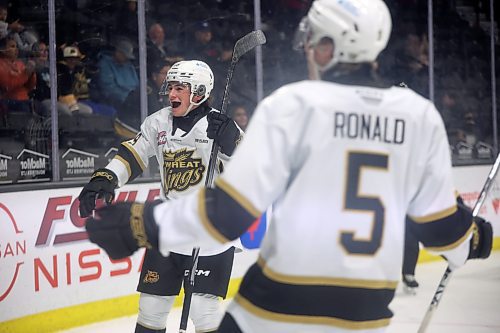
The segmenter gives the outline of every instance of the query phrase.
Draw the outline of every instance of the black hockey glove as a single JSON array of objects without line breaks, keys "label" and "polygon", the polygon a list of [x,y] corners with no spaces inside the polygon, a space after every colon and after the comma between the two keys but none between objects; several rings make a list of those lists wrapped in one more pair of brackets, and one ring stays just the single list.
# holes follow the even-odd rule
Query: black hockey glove
[{"label": "black hockey glove", "polygon": [[472,238],[470,241],[470,247],[468,259],[485,259],[489,257],[492,249],[493,233],[492,224],[479,217],[474,217],[474,226]]},{"label": "black hockey glove", "polygon": [[210,112],[207,116],[208,123],[207,132],[207,136],[212,139],[220,146],[221,152],[228,156],[232,155],[237,145],[241,139],[241,135],[239,130],[237,126],[233,120],[227,116],[218,112]]},{"label": "black hockey glove", "polygon": [[110,170],[105,168],[101,168],[96,170],[92,175],[89,183],[85,185],[78,197],[80,202],[79,209],[80,217],[86,217],[90,216],[95,208],[97,198],[103,198],[106,203],[110,204],[114,197],[114,191],[118,185],[118,180],[116,174]]},{"label": "black hockey glove", "polygon": [[145,247],[149,249],[158,249],[158,234],[159,230],[154,220],[153,213],[154,207],[162,201],[158,200],[151,203],[147,203],[123,202],[101,207],[96,210],[96,217],[91,217],[86,220],[86,228],[90,241],[98,245],[106,251],[110,258],[115,259],[120,259],[131,255],[141,247]]}]

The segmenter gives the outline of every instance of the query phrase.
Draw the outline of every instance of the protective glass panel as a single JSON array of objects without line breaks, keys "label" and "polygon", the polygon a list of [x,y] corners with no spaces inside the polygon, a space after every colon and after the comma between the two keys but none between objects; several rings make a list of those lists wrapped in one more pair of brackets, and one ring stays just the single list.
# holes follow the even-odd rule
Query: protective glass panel
[{"label": "protective glass panel", "polygon": [[[128,132],[117,130],[115,119],[128,108],[134,108],[136,112],[140,112],[139,105],[131,97],[139,94],[138,45],[138,21],[136,1],[66,1],[56,3],[57,89],[57,113],[58,119],[60,176],[61,180],[87,180],[94,170],[100,167],[104,167],[116,151],[117,146],[122,137],[135,135]],[[51,109],[42,110],[50,115]]]},{"label": "protective glass panel", "polygon": [[489,20],[489,2],[463,2],[459,5],[449,1],[434,1],[433,11],[435,74],[435,102],[444,119],[447,129],[452,152],[453,164],[459,165],[491,162],[494,153],[493,144],[492,100],[491,79],[491,68]]},{"label": "protective glass panel", "polygon": [[42,68],[47,68],[48,50],[45,40],[48,32],[48,15],[46,3],[20,0],[0,3],[0,179],[0,184],[43,182],[51,179],[51,164],[49,147],[50,137],[50,122],[37,112],[36,97],[42,94],[50,94],[47,87],[41,88],[47,73]]}]

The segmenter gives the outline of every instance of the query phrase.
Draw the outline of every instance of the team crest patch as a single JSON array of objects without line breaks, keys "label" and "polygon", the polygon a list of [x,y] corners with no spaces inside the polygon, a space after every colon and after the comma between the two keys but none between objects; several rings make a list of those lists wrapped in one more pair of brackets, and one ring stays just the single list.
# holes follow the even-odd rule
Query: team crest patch
[{"label": "team crest patch", "polygon": [[193,157],[194,150],[188,150],[187,148],[183,148],[175,151],[163,151],[163,169],[164,173],[163,186],[166,196],[172,191],[176,191],[180,192],[186,190],[190,187],[196,185],[202,181],[203,175],[206,168],[202,163],[202,159]]},{"label": "team crest patch", "polygon": [[157,142],[158,146],[163,145],[167,142],[167,136],[166,131],[162,131],[158,133],[157,138]]},{"label": "team crest patch", "polygon": [[144,283],[155,283],[159,281],[159,276],[158,272],[154,271],[152,271],[148,270],[146,275],[145,276],[143,280]]}]

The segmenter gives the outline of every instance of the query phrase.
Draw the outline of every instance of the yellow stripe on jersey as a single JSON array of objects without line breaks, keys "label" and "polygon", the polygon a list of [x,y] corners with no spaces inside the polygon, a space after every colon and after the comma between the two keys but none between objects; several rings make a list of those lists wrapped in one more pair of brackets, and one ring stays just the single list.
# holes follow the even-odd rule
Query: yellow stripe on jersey
[{"label": "yellow stripe on jersey", "polygon": [[455,205],[451,207],[439,212],[425,216],[420,217],[410,216],[410,217],[414,222],[419,223],[426,223],[435,221],[449,216],[453,214],[457,211],[457,206]]},{"label": "yellow stripe on jersey", "polygon": [[251,202],[237,191],[232,185],[225,181],[221,178],[216,178],[215,185],[221,189],[233,199],[241,206],[250,214],[255,218],[260,217],[261,213],[257,208],[255,208]]},{"label": "yellow stripe on jersey", "polygon": [[318,316],[295,315],[272,312],[256,306],[249,301],[240,294],[237,294],[234,299],[239,305],[249,312],[259,317],[270,320],[283,322],[305,324],[325,325],[339,327],[347,329],[374,329],[388,326],[390,322],[390,319],[369,320],[360,322],[330,317]]},{"label": "yellow stripe on jersey", "polygon": [[302,285],[315,285],[330,286],[354,288],[375,289],[396,289],[397,287],[398,281],[388,281],[357,279],[339,278],[335,278],[312,276],[292,276],[279,273],[274,271],[267,266],[265,259],[259,256],[257,263],[261,268],[264,275],[270,279],[280,283]]},{"label": "yellow stripe on jersey", "polygon": [[451,244],[445,246],[435,247],[426,247],[426,250],[438,252],[440,252],[454,249],[455,248],[462,244],[467,237],[473,232],[474,224],[475,223],[473,223],[464,235],[456,241]]},{"label": "yellow stripe on jersey", "polygon": [[134,148],[130,143],[126,142],[122,142],[122,146],[123,146],[129,150],[132,154],[143,171],[147,168],[146,167],[144,164],[144,163]]},{"label": "yellow stripe on jersey", "polygon": [[131,179],[129,178],[133,175],[132,174],[131,168],[129,162],[122,157],[118,155],[117,155],[113,157],[123,163],[125,165],[128,175],[127,179]]},{"label": "yellow stripe on jersey", "polygon": [[211,236],[215,239],[221,243],[225,243],[230,241],[225,237],[217,230],[209,219],[206,209],[205,192],[205,188],[200,189],[198,196],[199,216],[202,224]]}]

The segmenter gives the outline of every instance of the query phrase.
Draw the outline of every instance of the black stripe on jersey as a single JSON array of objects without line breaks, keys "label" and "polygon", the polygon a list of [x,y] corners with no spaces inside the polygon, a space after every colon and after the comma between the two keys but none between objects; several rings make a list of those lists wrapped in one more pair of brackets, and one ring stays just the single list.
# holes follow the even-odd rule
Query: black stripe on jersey
[{"label": "black stripe on jersey", "polygon": [[427,221],[424,223],[417,222],[411,218],[409,224],[410,230],[420,242],[422,242],[424,246],[433,250],[440,251],[448,250],[454,248],[463,242],[463,241],[472,231],[472,215],[469,209],[461,205],[457,205],[454,213],[450,215],[436,219],[432,221]]},{"label": "black stripe on jersey", "polygon": [[395,289],[383,288],[379,289],[328,285],[311,285],[287,284],[273,280],[264,274],[263,270],[258,264],[254,264],[247,272],[240,286],[239,293],[234,299],[248,311],[256,315],[270,320],[309,324],[327,325],[349,329],[370,329],[388,326],[392,313],[388,307],[394,296]]},{"label": "black stripe on jersey", "polygon": [[215,188],[211,189],[209,188],[201,192],[199,200],[200,205],[199,209],[202,222],[211,235],[216,239],[220,241],[234,240],[244,233],[253,223],[260,214],[251,204],[234,190],[231,186],[220,179],[217,179]]},{"label": "black stripe on jersey", "polygon": [[129,177],[128,181],[131,181],[143,173],[145,167],[142,161],[132,146],[126,142],[123,142],[119,147],[115,158],[119,159],[123,163],[124,163],[129,173]]}]

